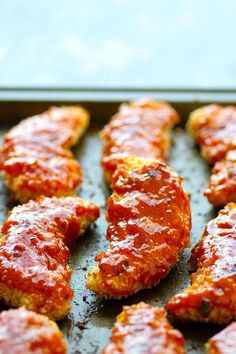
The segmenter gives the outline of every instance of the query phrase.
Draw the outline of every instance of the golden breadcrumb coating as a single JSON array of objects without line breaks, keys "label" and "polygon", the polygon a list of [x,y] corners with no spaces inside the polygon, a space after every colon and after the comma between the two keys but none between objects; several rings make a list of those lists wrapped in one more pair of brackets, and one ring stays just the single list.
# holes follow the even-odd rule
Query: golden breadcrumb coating
[{"label": "golden breadcrumb coating", "polygon": [[236,322],[233,322],[227,327],[219,333],[217,334],[209,340],[206,346],[207,350],[207,354],[231,354],[236,353]]},{"label": "golden breadcrumb coating", "polygon": [[107,231],[107,238],[110,243],[109,249],[96,256],[97,265],[87,276],[87,287],[101,296],[118,298],[130,295],[143,288],[149,288],[159,283],[169,272],[171,268],[178,260],[180,254],[189,244],[191,221],[189,202],[188,196],[181,186],[181,178],[169,167],[162,161],[130,156],[119,166],[114,174],[112,183],[113,193],[108,201],[107,210],[107,220],[109,224]]},{"label": "golden breadcrumb coating", "polygon": [[209,201],[211,203],[216,206],[223,206],[230,202],[236,202],[236,107],[231,106],[225,107],[217,105],[210,105],[198,109],[190,114],[190,118],[187,125],[188,129],[200,146],[203,157],[211,164],[216,164],[213,168],[208,187],[205,194]]},{"label": "golden breadcrumb coating", "polygon": [[77,197],[76,198],[70,197],[52,198],[42,197],[35,201],[31,201],[26,204],[15,207],[9,214],[7,219],[3,224],[1,229],[0,250],[0,298],[13,307],[17,307],[24,306],[28,309],[44,314],[53,319],[59,319],[65,316],[70,310],[70,302],[73,296],[73,293],[68,283],[70,279],[72,271],[68,265],[68,261],[70,254],[69,248],[72,248],[75,244],[77,237],[83,233],[87,226],[99,216],[99,208],[92,203]]},{"label": "golden breadcrumb coating", "polygon": [[111,183],[112,175],[119,164],[127,157],[131,155],[148,158],[164,158],[167,156],[170,143],[169,133],[172,126],[179,121],[179,117],[176,111],[168,104],[164,102],[156,102],[149,99],[141,99],[120,106],[118,113],[112,117],[111,121],[105,126],[101,134],[104,144],[102,160],[102,166],[104,171],[104,175],[107,181]]},{"label": "golden breadcrumb coating", "polygon": [[0,155],[0,166],[6,185],[11,191],[13,197],[23,203],[31,199],[35,199],[41,195],[50,196],[61,196],[74,195],[76,187],[82,181],[82,175],[79,163],[74,159],[72,154],[68,149],[77,142],[87,128],[89,121],[89,115],[85,110],[78,106],[54,107],[41,114],[26,119],[14,127],[4,136],[2,149]]},{"label": "golden breadcrumb coating", "polygon": [[51,321],[45,316],[37,314],[24,308],[10,310],[1,312],[0,317],[0,354],[66,354],[66,344],[61,333],[56,324],[57,323]]},{"label": "golden breadcrumb coating", "polygon": [[227,153],[225,159],[216,163],[213,168],[208,187],[204,194],[208,198],[209,202],[216,206],[226,205],[229,201],[236,202],[236,150],[234,151],[232,150]]},{"label": "golden breadcrumb coating", "polygon": [[165,310],[140,302],[139,304],[130,306],[125,306],[121,314],[117,317],[117,321],[113,328],[110,342],[106,348],[102,352],[102,354],[149,354],[182,354],[186,353],[184,347],[184,340],[182,335],[179,331],[172,328],[165,316]]},{"label": "golden breadcrumb coating", "polygon": [[193,249],[190,263],[192,267],[197,267],[196,272],[191,275],[191,285],[186,289],[172,298],[165,307],[169,314],[172,318],[181,321],[194,321],[206,323],[224,324],[236,319],[236,224],[236,204],[230,202],[224,209],[220,211],[218,217],[209,222],[206,227],[201,239]]}]

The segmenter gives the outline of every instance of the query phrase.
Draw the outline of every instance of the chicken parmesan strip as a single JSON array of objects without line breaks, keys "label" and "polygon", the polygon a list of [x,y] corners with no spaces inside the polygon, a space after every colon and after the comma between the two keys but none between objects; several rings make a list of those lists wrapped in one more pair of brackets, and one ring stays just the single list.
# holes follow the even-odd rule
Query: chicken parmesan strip
[{"label": "chicken parmesan strip", "polygon": [[216,163],[212,170],[212,175],[211,175],[208,187],[205,192],[205,196],[208,198],[209,202],[216,206],[221,206],[226,205],[229,201],[236,202],[236,149],[228,152],[225,159]]},{"label": "chicken parmesan strip", "polygon": [[72,154],[68,149],[77,142],[87,128],[89,121],[89,117],[87,112],[79,106],[70,107],[52,107],[47,111],[41,114],[26,119],[14,127],[4,136],[2,149],[0,155],[0,167],[7,187],[11,190],[13,198],[23,203],[31,199],[35,199],[41,195],[50,196],[63,196],[74,195],[76,187],[81,181],[82,175],[79,163],[74,159]]},{"label": "chicken parmesan strip", "polygon": [[41,197],[36,201],[31,201],[26,204],[15,207],[9,214],[7,219],[3,224],[1,228],[0,255],[0,298],[13,307],[17,307],[24,306],[28,309],[44,314],[53,319],[59,319],[65,316],[70,310],[70,301],[73,297],[73,293],[68,283],[70,279],[72,271],[68,265],[68,261],[70,254],[69,248],[72,248],[75,244],[77,237],[81,235],[89,224],[95,220],[99,215],[99,208],[92,203],[77,197],[76,198],[70,197],[53,198]]},{"label": "chicken parmesan strip", "polygon": [[184,338],[180,332],[172,328],[165,316],[165,310],[140,302],[138,305],[127,306],[123,307],[122,313],[117,317],[117,321],[113,328],[110,342],[106,348],[102,352],[102,354],[153,354],[182,354],[186,353],[184,346],[185,346]]},{"label": "chicken parmesan strip", "polygon": [[217,334],[209,340],[206,346],[207,348],[207,353],[210,354],[231,354],[236,353],[236,322],[234,322],[231,324],[219,333]]},{"label": "chicken parmesan strip", "polygon": [[117,169],[114,174],[112,183],[113,193],[108,200],[107,211],[107,220],[109,224],[107,231],[107,239],[110,243],[109,249],[96,256],[97,265],[87,276],[87,287],[101,296],[109,298],[119,298],[133,294],[143,288],[149,288],[159,283],[169,272],[172,266],[177,262],[179,255],[189,244],[191,221],[189,202],[188,196],[181,186],[181,178],[161,160],[146,159],[133,156],[126,159]]},{"label": "chicken parmesan strip", "polygon": [[104,171],[104,175],[107,181],[111,182],[112,176],[117,166],[127,157],[131,155],[148,158],[166,158],[170,142],[169,132],[172,126],[179,121],[179,117],[177,113],[169,104],[162,102],[157,102],[146,99],[136,101],[131,102],[128,104],[122,104],[117,114],[113,116],[110,122],[106,125],[101,134],[104,144],[102,160],[102,166]]},{"label": "chicken parmesan strip", "polygon": [[236,319],[236,203],[229,203],[224,209],[220,211],[218,217],[209,222],[206,227],[201,239],[194,248],[190,260],[191,267],[197,267],[196,272],[191,275],[191,285],[182,292],[174,296],[167,304],[166,309],[173,319],[184,321],[194,321],[206,323],[224,324]]},{"label": "chicken parmesan strip", "polygon": [[228,106],[229,107],[224,107],[217,105],[210,105],[198,109],[191,114],[188,124],[188,129],[200,146],[203,157],[211,164],[215,164],[213,168],[208,187],[205,194],[209,201],[211,203],[216,206],[223,206],[230,202],[236,202],[236,107]]},{"label": "chicken parmesan strip", "polygon": [[0,354],[66,354],[66,345],[61,333],[55,322],[50,321],[46,316],[40,315],[22,308],[18,309],[5,311],[0,314]]}]

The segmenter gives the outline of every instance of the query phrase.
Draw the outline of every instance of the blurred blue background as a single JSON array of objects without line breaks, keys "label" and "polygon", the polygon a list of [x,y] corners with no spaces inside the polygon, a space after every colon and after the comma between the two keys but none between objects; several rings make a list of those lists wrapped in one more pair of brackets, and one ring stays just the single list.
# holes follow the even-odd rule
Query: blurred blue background
[{"label": "blurred blue background", "polygon": [[9,86],[106,87],[141,87],[156,88],[161,87],[236,88],[236,47],[235,43],[236,25],[236,0],[219,1],[213,0],[172,0],[167,1],[153,0],[148,1],[130,0],[92,0],[88,1],[70,0],[42,0],[38,1],[22,0],[1,1],[0,18],[0,86]]}]

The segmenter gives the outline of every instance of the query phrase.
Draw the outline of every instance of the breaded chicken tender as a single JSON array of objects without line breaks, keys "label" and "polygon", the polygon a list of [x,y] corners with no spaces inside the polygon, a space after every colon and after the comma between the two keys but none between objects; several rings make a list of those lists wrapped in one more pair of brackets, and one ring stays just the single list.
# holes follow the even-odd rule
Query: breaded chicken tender
[{"label": "breaded chicken tender", "polygon": [[211,164],[215,164],[212,171],[212,175],[210,178],[208,189],[204,192],[210,203],[216,206],[223,206],[230,202],[236,202],[236,107],[231,106],[225,107],[217,105],[210,105],[198,109],[191,114],[188,123],[188,129],[200,146],[203,157]]},{"label": "breaded chicken tender", "polygon": [[139,304],[130,306],[125,306],[122,313],[117,317],[117,321],[113,328],[110,342],[107,347],[103,350],[102,354],[158,354],[182,354],[186,353],[184,347],[184,340],[182,335],[179,331],[172,328],[165,316],[165,310],[140,302]]},{"label": "breaded chicken tender", "polygon": [[79,163],[74,159],[72,154],[68,149],[77,142],[87,128],[89,121],[89,115],[85,110],[78,106],[54,107],[41,114],[26,119],[11,129],[4,137],[3,142],[3,146],[0,153],[0,167],[7,187],[11,190],[13,198],[23,203],[31,199],[35,199],[42,195],[49,196],[66,196],[75,194],[75,189],[82,179],[81,169]]},{"label": "breaded chicken tender", "polygon": [[194,321],[206,323],[224,324],[236,319],[236,203],[229,203],[224,209],[220,211],[218,217],[209,222],[206,227],[201,239],[194,248],[190,260],[191,267],[197,268],[196,272],[191,275],[191,285],[186,289],[172,298],[165,307],[171,317],[176,320],[183,321]]},{"label": "breaded chicken tender", "polygon": [[141,99],[127,104],[122,104],[117,114],[113,116],[111,120],[104,128],[101,134],[104,144],[102,163],[105,178],[110,183],[114,172],[117,166],[127,157],[131,155],[148,158],[166,158],[170,143],[169,133],[172,126],[179,121],[179,117],[176,111],[168,104],[164,102],[156,102],[149,99]]},{"label": "breaded chicken tender", "polygon": [[210,354],[231,354],[236,353],[236,322],[233,322],[227,327],[219,333],[217,334],[209,340],[206,347],[207,347],[207,353]]},{"label": "breaded chicken tender", "polygon": [[31,201],[23,205],[15,207],[9,214],[7,219],[3,224],[1,228],[0,255],[0,298],[13,307],[17,307],[24,306],[28,309],[44,314],[53,319],[59,319],[65,316],[70,310],[70,301],[73,297],[73,293],[68,283],[70,279],[72,271],[68,265],[68,261],[70,254],[69,248],[72,248],[75,244],[77,237],[83,233],[87,226],[99,216],[99,208],[92,203],[77,197],[76,198],[70,197],[53,198],[41,197],[36,201]]},{"label": "breaded chicken tender", "polygon": [[112,184],[113,193],[108,200],[107,211],[107,220],[109,224],[107,231],[107,239],[110,243],[109,249],[96,256],[97,265],[87,276],[87,287],[101,296],[108,298],[119,298],[133,294],[142,288],[149,288],[159,283],[169,272],[171,268],[178,260],[180,254],[189,244],[191,221],[189,202],[188,196],[181,186],[181,178],[161,160],[146,159],[133,156],[124,160],[114,173]]},{"label": "breaded chicken tender", "polygon": [[57,323],[51,321],[45,316],[37,314],[24,308],[5,311],[0,314],[0,354],[66,354],[66,345],[61,333],[56,324]]},{"label": "breaded chicken tender", "polygon": [[204,195],[208,198],[209,202],[216,206],[226,205],[229,201],[236,202],[236,150],[232,150],[227,153],[225,159],[216,163],[213,168],[208,187]]}]

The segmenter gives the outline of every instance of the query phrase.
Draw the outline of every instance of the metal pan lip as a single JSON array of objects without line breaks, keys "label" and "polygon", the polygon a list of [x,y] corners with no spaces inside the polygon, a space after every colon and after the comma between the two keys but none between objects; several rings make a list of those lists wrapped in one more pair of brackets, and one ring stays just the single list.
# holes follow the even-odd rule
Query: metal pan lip
[{"label": "metal pan lip", "polygon": [[236,102],[236,88],[208,88],[170,88],[140,87],[136,88],[130,87],[77,87],[46,87],[22,86],[12,87],[0,86],[0,101],[18,102],[23,101],[40,101],[49,102],[51,101],[58,102],[62,101],[67,102],[72,102],[76,101],[83,102],[118,102],[131,100],[142,96],[147,97],[151,97],[158,100],[165,100],[170,102],[183,103],[195,103],[197,102],[202,103],[219,102],[227,104]]}]

